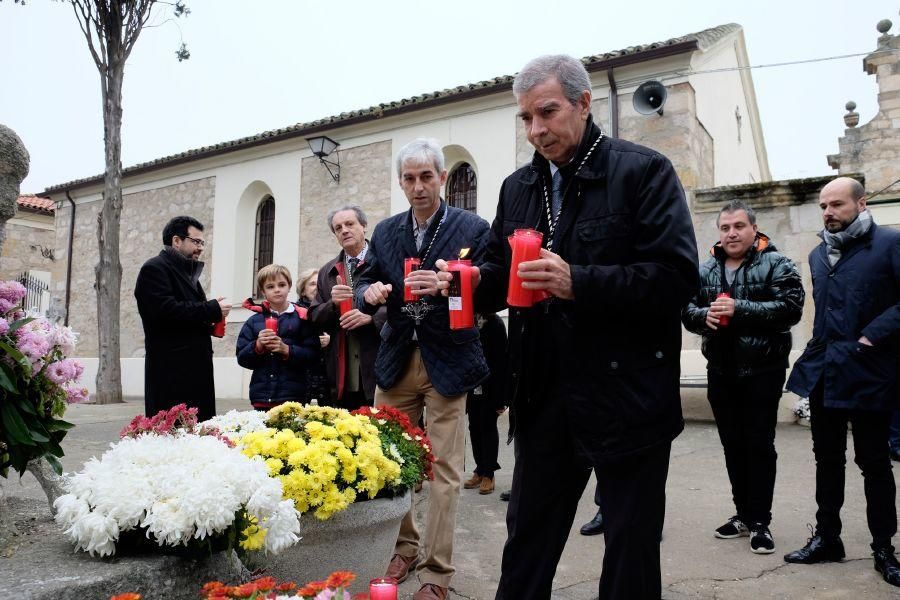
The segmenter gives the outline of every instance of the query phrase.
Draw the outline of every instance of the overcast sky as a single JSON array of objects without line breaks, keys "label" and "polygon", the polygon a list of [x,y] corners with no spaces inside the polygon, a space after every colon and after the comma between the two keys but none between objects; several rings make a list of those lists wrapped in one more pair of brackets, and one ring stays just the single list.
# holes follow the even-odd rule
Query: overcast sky
[{"label": "overcast sky", "polygon": [[[895,23],[892,33],[900,31],[897,0],[761,0],[747,2],[653,0],[607,1],[457,0],[453,2],[306,0],[188,0],[191,16],[143,32],[126,68],[124,95],[123,164],[127,166],[182,151],[456,85],[515,73],[532,57],[546,53],[567,53],[579,57],[679,36],[729,22],[743,25],[751,64],[756,65],[874,51],[877,21],[888,17]],[[51,185],[103,173],[103,134],[99,78],[70,6],[59,1],[29,0],[25,7],[3,0],[0,4],[0,122],[16,130],[31,154],[31,173],[22,186],[23,192],[39,192]],[[824,156],[837,152],[846,100],[856,100],[863,125],[877,110],[875,78],[862,72],[862,57],[752,71],[772,174],[777,179],[831,174]],[[180,64],[173,55],[182,38],[189,44],[191,59]],[[159,22],[169,16],[161,5]]]}]

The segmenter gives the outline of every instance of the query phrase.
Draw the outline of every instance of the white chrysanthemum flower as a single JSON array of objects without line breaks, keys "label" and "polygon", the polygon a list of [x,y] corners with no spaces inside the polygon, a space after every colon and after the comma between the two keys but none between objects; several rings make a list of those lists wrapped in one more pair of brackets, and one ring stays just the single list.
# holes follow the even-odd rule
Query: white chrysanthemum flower
[{"label": "white chrysanthemum flower", "polygon": [[188,544],[192,538],[201,539],[222,533],[232,526],[237,512],[244,509],[267,527],[266,550],[276,552],[297,542],[299,529],[299,516],[291,501],[284,501],[280,479],[269,477],[264,461],[251,459],[214,437],[193,435],[165,436],[148,434],[133,438],[126,438],[115,444],[99,459],[92,459],[86,463],[83,471],[72,476],[67,483],[68,494],[57,500],[57,520],[78,548],[106,555],[114,553],[119,532],[137,527],[146,528],[149,537],[161,545]]},{"label": "white chrysanthemum flower", "polygon": [[218,429],[224,436],[233,441],[235,441],[248,433],[261,430],[267,427],[265,422],[266,414],[257,410],[242,411],[232,410],[222,415],[218,415],[198,425]]}]

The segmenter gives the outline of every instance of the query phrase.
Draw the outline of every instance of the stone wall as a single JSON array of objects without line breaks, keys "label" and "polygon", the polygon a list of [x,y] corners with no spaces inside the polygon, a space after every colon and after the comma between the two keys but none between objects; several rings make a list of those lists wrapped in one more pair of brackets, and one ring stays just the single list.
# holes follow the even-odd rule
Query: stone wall
[{"label": "stone wall", "polygon": [[17,279],[24,271],[35,270],[52,272],[54,266],[56,235],[53,229],[53,217],[49,215],[29,215],[19,208],[17,217],[6,223],[6,239],[0,255],[0,280]]},{"label": "stone wall", "polygon": [[332,258],[340,251],[340,247],[327,226],[325,218],[328,212],[334,208],[346,204],[358,204],[366,213],[369,223],[366,235],[370,237],[377,223],[390,215],[390,187],[394,182],[392,163],[392,141],[383,141],[366,145],[340,150],[341,173],[339,184],[334,181],[316,157],[302,158],[300,199],[301,205],[299,229],[300,241],[300,270],[319,267]]},{"label": "stone wall", "polygon": [[[125,195],[120,228],[121,235],[120,258],[123,269],[121,292],[121,358],[142,357],[144,353],[144,335],[133,294],[135,281],[140,267],[145,261],[158,253],[162,247],[162,229],[172,217],[186,214],[196,218],[205,225],[204,236],[207,243],[201,259],[207,262],[200,280],[205,290],[209,288],[214,241],[212,227],[215,196],[215,178],[205,178],[169,186]],[[98,350],[96,319],[96,301],[94,268],[98,257],[96,224],[101,202],[77,203],[75,217],[75,237],[73,243],[73,254],[69,325],[79,333],[78,357],[96,357]],[[66,267],[71,207],[66,201],[56,213],[56,246],[57,250],[52,289],[52,304],[62,315],[65,301]]]},{"label": "stone wall", "polygon": [[865,174],[867,192],[871,194],[883,190],[879,200],[900,199],[900,188],[895,184],[900,175],[900,97],[900,35],[891,36],[886,33],[890,28],[890,21],[879,23],[879,29],[885,32],[878,40],[878,49],[863,60],[864,70],[869,74],[875,74],[879,90],[878,97],[879,111],[872,120],[859,127],[855,127],[860,116],[853,111],[855,104],[850,102],[847,106],[849,112],[844,118],[848,127],[839,142],[840,153],[828,156],[828,164],[842,175],[857,172]]}]

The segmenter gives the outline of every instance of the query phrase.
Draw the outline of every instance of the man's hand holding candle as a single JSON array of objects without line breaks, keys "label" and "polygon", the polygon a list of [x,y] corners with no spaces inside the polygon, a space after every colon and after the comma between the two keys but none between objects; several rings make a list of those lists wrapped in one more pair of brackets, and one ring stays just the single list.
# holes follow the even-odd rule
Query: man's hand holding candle
[{"label": "man's hand holding candle", "polygon": [[[449,266],[447,261],[440,259],[436,261],[435,265],[438,270],[436,274],[438,278],[437,289],[443,296],[447,297],[450,283],[453,277],[452,273],[449,272]],[[480,284],[480,269],[473,265],[470,269],[472,285],[473,290]]]},{"label": "man's hand holding candle", "polygon": [[344,301],[353,299],[353,291],[351,287],[345,284],[344,280],[339,274],[336,280],[336,284],[331,291],[332,300],[335,304]]},{"label": "man's hand holding candle", "polygon": [[371,305],[378,305],[386,303],[392,290],[392,285],[379,282],[374,282],[365,290],[364,297],[365,302]]},{"label": "man's hand holding candle", "polygon": [[414,296],[419,297],[426,295],[437,295],[439,291],[439,276],[435,271],[429,270],[414,270],[404,279],[404,285],[409,288]]},{"label": "man's hand holding candle", "polygon": [[523,288],[533,290],[543,290],[558,298],[569,300],[574,299],[570,267],[560,256],[546,249],[542,248],[540,252],[540,257],[536,260],[520,263],[518,274],[523,281]]}]

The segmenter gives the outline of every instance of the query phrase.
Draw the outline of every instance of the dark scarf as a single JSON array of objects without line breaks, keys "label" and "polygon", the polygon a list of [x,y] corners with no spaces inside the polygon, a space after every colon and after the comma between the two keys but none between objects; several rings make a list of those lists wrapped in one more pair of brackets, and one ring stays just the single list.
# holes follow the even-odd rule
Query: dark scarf
[{"label": "dark scarf", "polygon": [[854,221],[843,230],[833,233],[829,232],[827,229],[823,229],[819,234],[825,243],[827,248],[827,257],[832,268],[840,259],[844,248],[853,241],[862,237],[869,231],[873,222],[870,211],[867,209],[860,213]]},{"label": "dark scarf", "polygon": [[188,278],[193,286],[197,285],[205,263],[191,258],[187,258],[171,246],[164,246],[163,253],[176,268],[178,270]]}]

